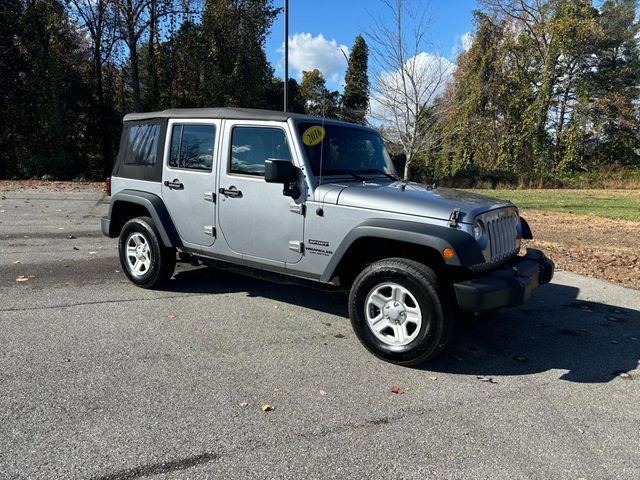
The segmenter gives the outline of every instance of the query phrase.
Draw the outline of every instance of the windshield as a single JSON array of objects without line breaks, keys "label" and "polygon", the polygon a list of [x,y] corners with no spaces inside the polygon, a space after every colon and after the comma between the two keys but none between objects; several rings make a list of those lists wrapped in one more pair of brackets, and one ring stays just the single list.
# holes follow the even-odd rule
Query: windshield
[{"label": "windshield", "polygon": [[[318,142],[317,130],[321,127],[321,123],[301,122],[297,126],[306,153],[307,159],[314,175],[319,177],[322,162],[322,175],[352,174],[379,174],[387,176],[398,177],[393,164],[384,146],[384,142],[377,132],[360,128],[329,124],[324,124],[324,138]],[[310,134],[316,132],[316,136]]]}]

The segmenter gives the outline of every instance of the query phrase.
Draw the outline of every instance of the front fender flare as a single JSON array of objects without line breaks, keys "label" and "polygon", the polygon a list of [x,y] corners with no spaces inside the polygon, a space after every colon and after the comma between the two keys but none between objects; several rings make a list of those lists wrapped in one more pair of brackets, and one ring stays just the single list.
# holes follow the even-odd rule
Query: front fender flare
[{"label": "front fender flare", "polygon": [[[142,206],[148,211],[152,219],[165,246],[170,247],[182,247],[182,242],[164,203],[160,197],[152,193],[130,189],[126,189],[117,193],[112,197],[109,211],[108,218],[112,220],[114,211],[119,203],[130,203]],[[111,220],[109,228],[109,235],[111,238],[118,236],[119,232],[115,232]]]},{"label": "front fender flare", "polygon": [[447,247],[453,248],[456,254],[452,259],[442,259],[445,263],[452,266],[467,267],[483,263],[485,259],[479,246],[473,237],[465,232],[454,228],[416,222],[388,219],[372,219],[359,224],[348,233],[338,247],[321,276],[322,281],[329,281],[338,266],[351,245],[357,240],[364,237],[398,241],[415,244],[434,249],[440,253]]}]

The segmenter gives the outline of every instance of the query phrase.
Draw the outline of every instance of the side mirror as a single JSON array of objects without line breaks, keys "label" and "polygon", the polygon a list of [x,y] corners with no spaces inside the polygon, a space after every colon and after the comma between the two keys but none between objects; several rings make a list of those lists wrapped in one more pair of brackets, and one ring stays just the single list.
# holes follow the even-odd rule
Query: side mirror
[{"label": "side mirror", "polygon": [[265,181],[269,183],[275,183],[288,184],[296,182],[298,178],[298,170],[291,161],[287,160],[271,159],[267,159],[265,162]]}]

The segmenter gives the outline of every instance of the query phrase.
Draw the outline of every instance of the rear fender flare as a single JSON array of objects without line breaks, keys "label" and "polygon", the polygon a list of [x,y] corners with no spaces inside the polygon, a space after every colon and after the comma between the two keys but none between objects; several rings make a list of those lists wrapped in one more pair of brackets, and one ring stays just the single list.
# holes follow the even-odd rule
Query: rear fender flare
[{"label": "rear fender flare", "polygon": [[[163,242],[166,247],[181,247],[182,243],[167,209],[160,197],[152,193],[142,191],[126,189],[115,194],[112,198],[109,210],[109,218],[112,219],[114,214],[118,215],[118,208],[126,208],[125,203],[140,205],[148,211]],[[114,222],[110,222],[109,237],[114,238],[120,234],[115,231]]]}]

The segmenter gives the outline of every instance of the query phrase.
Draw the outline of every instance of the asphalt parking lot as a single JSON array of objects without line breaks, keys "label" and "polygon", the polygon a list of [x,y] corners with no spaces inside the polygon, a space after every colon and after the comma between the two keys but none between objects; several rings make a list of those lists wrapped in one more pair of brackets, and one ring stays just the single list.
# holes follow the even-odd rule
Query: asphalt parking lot
[{"label": "asphalt parking lot", "polygon": [[[99,218],[108,208],[102,193],[97,188],[2,190],[0,209],[0,479],[42,479],[73,478],[112,480],[141,478],[168,479],[241,478],[441,478],[640,479],[640,292],[560,271],[553,283],[540,289],[530,304],[462,324],[448,353],[418,370],[382,363],[364,350],[351,331],[343,295],[272,283],[207,268],[180,265],[170,285],[162,291],[146,291],[132,286],[120,271],[116,242],[100,235]],[[393,384],[404,389],[404,395],[390,392]],[[275,410],[263,413],[261,405],[270,404]]]}]

